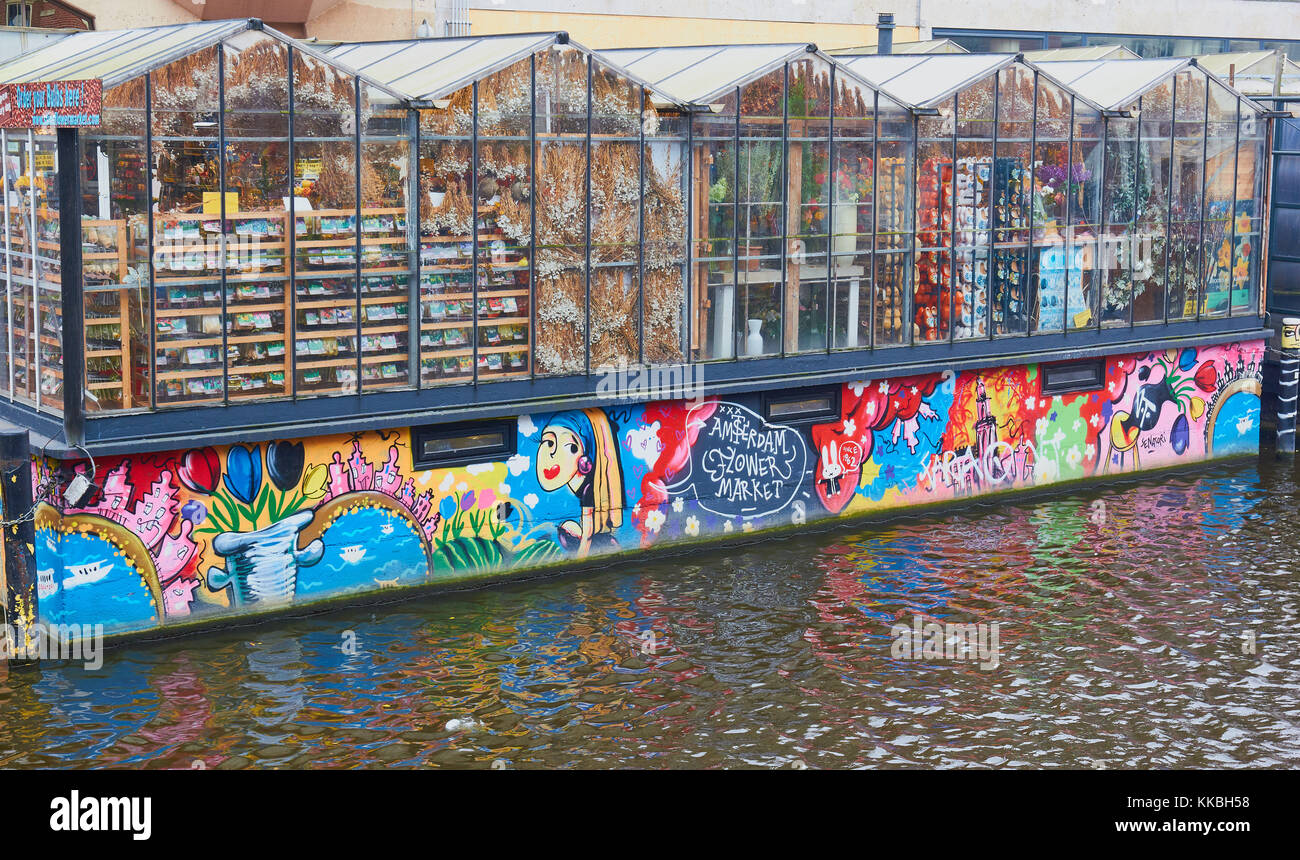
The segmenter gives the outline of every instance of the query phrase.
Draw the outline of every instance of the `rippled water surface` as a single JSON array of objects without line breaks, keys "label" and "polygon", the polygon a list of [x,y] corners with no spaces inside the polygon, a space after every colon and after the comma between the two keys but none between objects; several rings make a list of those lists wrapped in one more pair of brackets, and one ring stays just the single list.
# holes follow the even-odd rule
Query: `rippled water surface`
[{"label": "rippled water surface", "polygon": [[[1206,469],[884,523],[872,523],[519,585],[110,650],[99,672],[56,665],[0,674],[0,766],[222,767],[715,767],[989,766],[1004,767],[1251,767],[1300,765],[1300,526],[1295,471],[1266,457]],[[932,621],[998,623],[1000,659],[995,669],[971,661],[895,659],[890,626]]]}]

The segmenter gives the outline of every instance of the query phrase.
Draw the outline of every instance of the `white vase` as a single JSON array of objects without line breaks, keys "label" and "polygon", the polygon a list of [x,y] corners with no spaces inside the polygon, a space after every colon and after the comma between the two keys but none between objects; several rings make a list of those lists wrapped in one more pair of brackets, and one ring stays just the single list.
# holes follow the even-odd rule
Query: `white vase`
[{"label": "white vase", "polygon": [[748,332],[746,340],[746,355],[755,356],[763,354],[763,338],[760,332],[762,320],[756,319],[747,320]]}]

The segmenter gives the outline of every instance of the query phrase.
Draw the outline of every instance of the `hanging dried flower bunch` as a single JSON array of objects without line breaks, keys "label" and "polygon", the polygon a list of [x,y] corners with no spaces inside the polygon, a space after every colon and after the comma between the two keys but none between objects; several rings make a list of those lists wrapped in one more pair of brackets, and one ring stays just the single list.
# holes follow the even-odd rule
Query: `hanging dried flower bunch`
[{"label": "hanging dried flower bunch", "polygon": [[499,198],[496,207],[496,223],[503,234],[517,244],[526,245],[531,237],[531,214],[528,199],[516,199],[512,196],[507,195]]},{"label": "hanging dried flower bunch", "polygon": [[538,279],[536,285],[537,307],[536,311],[537,331],[535,335],[537,372],[548,375],[564,375],[584,372],[586,363],[586,313],[584,276],[581,270],[569,270],[552,277]]},{"label": "hanging dried flower bunch", "polygon": [[427,198],[422,209],[421,230],[422,234],[428,236],[469,236],[473,231],[473,204],[465,185],[458,179],[452,179],[447,185],[440,203],[436,206],[429,205]]},{"label": "hanging dried flower bunch", "polygon": [[509,134],[528,135],[532,110],[530,65],[526,60],[499,71],[478,83],[478,126],[480,134]]},{"label": "hanging dried flower bunch", "polygon": [[593,270],[591,282],[591,363],[593,367],[616,364],[621,360],[628,363],[638,363],[640,350],[637,335],[639,311],[639,292],[636,288],[635,269],[621,268]]},{"label": "hanging dried flower bunch", "polygon": [[682,269],[678,267],[644,271],[644,321],[645,355],[648,362],[657,364],[682,362],[685,358],[682,347],[684,327],[683,320],[684,291]]},{"label": "hanging dried flower bunch", "polygon": [[451,135],[470,134],[473,129],[473,87],[464,87],[448,96],[449,105],[445,109],[419,110],[419,122],[421,133],[425,135]]},{"label": "hanging dried flower bunch", "polygon": [[591,187],[592,237],[594,256],[603,263],[626,258],[626,253],[621,246],[634,245],[639,241],[640,171],[635,144],[602,143],[593,146],[592,180]]},{"label": "hanging dried flower bunch", "polygon": [[610,71],[598,69],[593,75],[592,102],[593,132],[635,135],[639,133],[641,122],[641,89]]},{"label": "hanging dried flower bunch", "polygon": [[[569,117],[580,116],[584,127],[587,110],[587,70],[586,57],[576,50],[565,48],[555,48],[536,55],[536,98],[539,117],[556,114]],[[568,129],[538,127],[543,131],[560,131]]]}]

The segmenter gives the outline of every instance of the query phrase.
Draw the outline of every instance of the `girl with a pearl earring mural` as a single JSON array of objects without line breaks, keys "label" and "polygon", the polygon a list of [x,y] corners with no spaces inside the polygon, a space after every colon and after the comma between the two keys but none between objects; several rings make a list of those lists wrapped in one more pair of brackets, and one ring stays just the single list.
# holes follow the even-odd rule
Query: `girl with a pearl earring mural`
[{"label": "girl with a pearl earring mural", "polygon": [[549,493],[566,486],[578,499],[581,511],[580,521],[567,520],[557,527],[557,538],[564,549],[576,552],[577,557],[586,557],[592,549],[612,549],[618,547],[614,533],[622,524],[625,501],[618,447],[607,415],[598,408],[553,415],[544,427],[538,447],[536,473],[541,487]]}]

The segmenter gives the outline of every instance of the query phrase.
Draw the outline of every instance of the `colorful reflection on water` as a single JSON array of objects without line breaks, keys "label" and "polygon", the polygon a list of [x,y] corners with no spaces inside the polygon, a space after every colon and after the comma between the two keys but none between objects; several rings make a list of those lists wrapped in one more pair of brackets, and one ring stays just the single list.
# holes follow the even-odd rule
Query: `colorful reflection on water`
[{"label": "colorful reflection on water", "polygon": [[[128,647],[110,652],[98,673],[58,664],[0,675],[0,766],[291,767],[393,766],[506,767],[933,766],[1094,767],[1293,766],[1300,764],[1300,574],[1295,470],[1262,459],[1012,503],[989,502],[921,518],[869,524],[545,581]],[[901,659],[892,652],[891,626],[923,622],[999,624],[1000,660],[991,670],[973,661]]]}]

